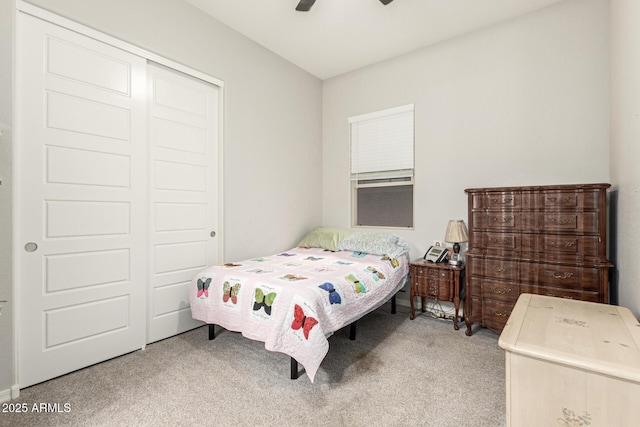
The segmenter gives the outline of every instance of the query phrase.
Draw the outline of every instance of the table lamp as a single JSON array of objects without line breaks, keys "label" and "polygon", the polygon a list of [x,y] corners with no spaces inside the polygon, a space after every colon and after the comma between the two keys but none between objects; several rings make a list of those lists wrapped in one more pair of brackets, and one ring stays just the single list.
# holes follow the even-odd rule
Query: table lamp
[{"label": "table lamp", "polygon": [[459,253],[460,249],[460,245],[459,243],[468,241],[468,232],[465,224],[463,220],[449,220],[444,240],[449,243],[453,243],[453,250],[454,254],[449,261],[449,264],[457,266],[462,264]]}]

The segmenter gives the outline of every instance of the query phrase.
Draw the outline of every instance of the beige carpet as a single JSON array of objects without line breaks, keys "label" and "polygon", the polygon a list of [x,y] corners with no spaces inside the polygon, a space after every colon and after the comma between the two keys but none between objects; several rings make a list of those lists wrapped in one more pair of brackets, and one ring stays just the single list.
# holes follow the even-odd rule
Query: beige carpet
[{"label": "beige carpet", "polygon": [[[132,353],[23,390],[14,404],[25,404],[29,412],[17,414],[0,413],[0,426],[48,426],[63,425],[86,426],[358,426],[505,426],[504,353],[498,346],[498,335],[485,329],[476,330],[472,337],[465,337],[464,328],[454,331],[451,321],[438,320],[422,315],[411,321],[406,307],[400,306],[395,316],[386,305],[359,321],[357,341],[348,340],[348,327],[329,338],[330,349],[312,385],[304,373],[298,380],[289,380],[289,357],[266,351],[262,343],[248,340],[239,334],[221,330],[215,340],[208,341],[205,327],[147,346],[146,350]],[[58,404],[60,413],[32,413],[33,404]]]}]

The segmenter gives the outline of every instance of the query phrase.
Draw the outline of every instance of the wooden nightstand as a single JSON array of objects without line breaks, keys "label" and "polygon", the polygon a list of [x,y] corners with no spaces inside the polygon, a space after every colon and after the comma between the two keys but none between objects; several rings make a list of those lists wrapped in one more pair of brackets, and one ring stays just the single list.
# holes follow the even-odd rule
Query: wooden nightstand
[{"label": "wooden nightstand", "polygon": [[459,329],[458,323],[460,302],[461,279],[464,273],[464,266],[458,267],[450,266],[447,262],[435,263],[422,259],[418,259],[410,262],[411,272],[411,283],[410,298],[411,314],[410,319],[415,319],[414,297],[418,296],[421,297],[421,310],[425,313],[425,298],[433,299],[441,301],[453,301],[455,308],[454,327],[455,331]]}]

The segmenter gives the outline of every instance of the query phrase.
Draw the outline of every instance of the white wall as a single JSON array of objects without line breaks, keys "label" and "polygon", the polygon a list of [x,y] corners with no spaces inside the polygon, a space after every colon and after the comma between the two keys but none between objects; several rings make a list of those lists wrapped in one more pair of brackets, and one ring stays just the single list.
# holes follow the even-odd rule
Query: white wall
[{"label": "white wall", "polygon": [[[318,79],[206,15],[187,3],[177,0],[32,0],[31,3],[225,81],[224,154],[224,169],[225,219],[224,230],[216,230],[225,240],[225,260],[241,259],[273,252],[294,246],[307,231],[321,223],[321,166],[318,160],[321,156],[322,82]],[[11,216],[11,140],[0,142],[0,172],[3,184],[0,188],[1,215],[0,234],[0,299],[12,299]],[[12,103],[11,93],[13,0],[0,0],[0,121],[10,123]],[[12,311],[11,306],[4,308],[0,323],[0,393],[13,385],[11,369],[14,346],[10,319]]]},{"label": "white wall", "polygon": [[225,81],[225,176],[225,228],[224,233],[226,258],[232,260],[272,252],[295,245],[304,233],[321,222],[321,200],[319,187],[321,167],[318,162],[305,162],[297,159],[319,158],[321,154],[321,81],[203,13],[191,5],[179,0],[109,0],[28,0],[30,2]]},{"label": "white wall", "polygon": [[412,245],[412,257],[421,256],[434,239],[443,240],[448,219],[467,218],[467,199],[463,189],[475,187],[609,182],[609,143],[608,0],[568,0],[533,13],[384,62],[325,81],[323,91],[323,224],[327,226],[350,227],[349,142],[348,116],[415,102],[415,230],[398,232]]},{"label": "white wall", "polygon": [[636,0],[611,0],[610,5],[611,39],[611,180],[613,185],[611,215],[611,260],[615,263],[614,292],[618,303],[631,309],[636,317],[640,318],[640,247],[640,222],[638,216],[640,208],[640,121],[640,3]]}]

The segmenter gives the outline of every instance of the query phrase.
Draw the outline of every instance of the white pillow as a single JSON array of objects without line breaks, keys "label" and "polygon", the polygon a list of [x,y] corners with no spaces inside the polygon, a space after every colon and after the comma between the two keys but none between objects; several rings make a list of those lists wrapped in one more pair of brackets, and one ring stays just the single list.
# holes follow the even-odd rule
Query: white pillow
[{"label": "white pillow", "polygon": [[409,252],[409,246],[395,234],[389,233],[365,232],[357,231],[352,234],[344,238],[337,247],[341,250],[348,250],[362,252],[377,255],[384,255],[388,256],[392,259],[396,258],[405,253]]}]

